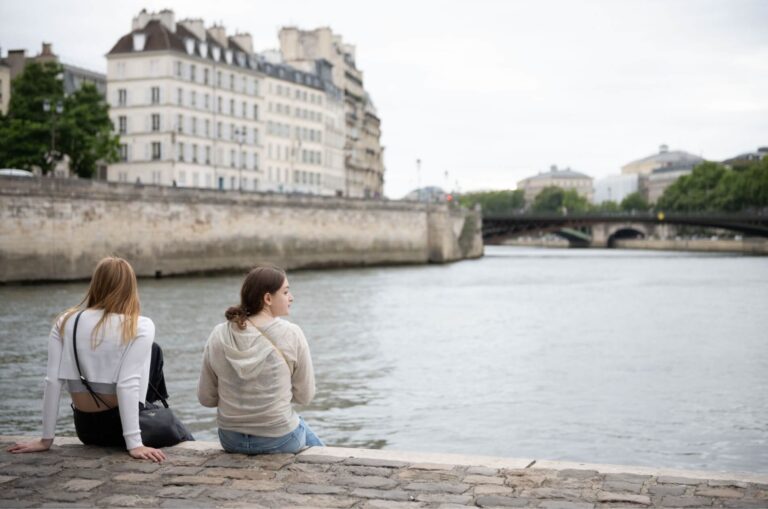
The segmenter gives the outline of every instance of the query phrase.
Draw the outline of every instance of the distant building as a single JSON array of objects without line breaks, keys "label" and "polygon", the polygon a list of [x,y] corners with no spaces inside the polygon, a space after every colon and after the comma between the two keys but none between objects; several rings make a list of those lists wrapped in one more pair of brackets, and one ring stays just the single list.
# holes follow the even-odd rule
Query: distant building
[{"label": "distant building", "polygon": [[561,188],[565,190],[574,190],[581,196],[591,201],[593,190],[593,179],[587,175],[570,169],[571,168],[559,169],[553,165],[548,172],[539,173],[539,174],[522,180],[517,183],[517,188],[523,190],[526,203],[531,203],[535,198],[544,188],[553,186]]},{"label": "distant building", "polygon": [[415,189],[408,193],[403,199],[409,201],[434,202],[445,202],[449,196],[442,188],[435,186],[427,186],[421,188]]},{"label": "distant building", "polygon": [[704,159],[693,154],[680,150],[670,151],[667,145],[660,145],[658,153],[630,162],[622,167],[622,174],[638,174],[648,176],[656,169],[674,167],[680,168],[688,166],[691,170],[695,165],[704,161]]},{"label": "distant building", "polygon": [[381,129],[381,122],[369,94],[364,87],[362,70],[357,67],[355,55],[355,46],[344,42],[341,36],[333,33],[330,28],[324,27],[313,30],[303,30],[293,27],[281,28],[279,35],[282,54],[288,64],[304,70],[315,69],[315,60],[322,59],[329,63],[333,83],[343,91],[346,119],[345,165],[347,172],[347,195],[358,197],[379,197],[383,195],[384,172],[383,155],[384,150],[380,143]]},{"label": "distant building", "polygon": [[[1,96],[0,103],[3,112],[7,112],[7,105],[11,95],[10,81],[20,74],[29,63],[59,63],[63,69],[61,78],[63,82],[65,95],[70,95],[87,83],[93,84],[102,96],[106,98],[106,75],[66,63],[60,61],[59,56],[52,52],[52,43],[43,43],[41,52],[33,57],[27,57],[24,49],[9,50],[6,58],[0,58],[0,92]],[[3,68],[7,74],[7,90],[5,83]]]},{"label": "distant building", "polygon": [[11,75],[11,71],[9,66],[0,60],[0,115],[4,115],[7,114],[10,97],[11,87],[10,89]]},{"label": "distant building", "polygon": [[754,152],[747,152],[722,161],[723,164],[731,168],[737,168],[746,166],[768,157],[768,147],[760,147]]},{"label": "distant building", "polygon": [[639,174],[630,174],[628,175],[612,175],[599,179],[594,182],[594,188],[593,203],[598,204],[610,201],[619,203],[630,194],[640,191],[641,178]]}]

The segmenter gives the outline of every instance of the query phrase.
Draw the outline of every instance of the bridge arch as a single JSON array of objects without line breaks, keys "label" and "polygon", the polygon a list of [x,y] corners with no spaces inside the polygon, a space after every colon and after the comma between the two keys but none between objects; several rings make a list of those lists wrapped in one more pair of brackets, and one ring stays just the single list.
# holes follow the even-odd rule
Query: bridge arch
[{"label": "bridge arch", "polygon": [[616,247],[616,240],[633,239],[639,239],[646,238],[648,234],[645,228],[638,228],[635,226],[619,226],[621,227],[615,228],[613,232],[609,233],[606,244],[608,248],[612,248]]}]

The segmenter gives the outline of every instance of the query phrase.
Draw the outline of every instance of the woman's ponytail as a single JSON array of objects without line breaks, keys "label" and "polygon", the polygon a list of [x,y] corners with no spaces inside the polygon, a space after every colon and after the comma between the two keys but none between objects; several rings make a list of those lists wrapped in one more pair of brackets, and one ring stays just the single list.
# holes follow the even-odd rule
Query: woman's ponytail
[{"label": "woman's ponytail", "polygon": [[246,325],[246,321],[248,317],[246,310],[240,305],[234,306],[228,308],[225,313],[225,316],[228,321],[236,323],[239,329],[245,329]]}]

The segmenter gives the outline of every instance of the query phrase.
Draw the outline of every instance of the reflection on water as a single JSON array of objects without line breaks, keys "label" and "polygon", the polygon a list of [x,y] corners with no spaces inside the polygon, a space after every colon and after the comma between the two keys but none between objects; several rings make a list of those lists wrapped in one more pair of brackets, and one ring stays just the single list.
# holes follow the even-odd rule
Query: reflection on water
[{"label": "reflection on water", "polygon": [[[314,402],[301,413],[325,442],[335,445],[728,470],[768,471],[768,348],[765,341],[768,319],[764,309],[768,291],[768,264],[765,258],[656,252],[534,249],[490,246],[484,259],[448,265],[295,272],[289,275],[296,299],[291,319],[302,326],[309,340],[316,369],[318,392]],[[141,280],[142,312],[156,321],[157,341],[164,347],[171,404],[199,439],[215,440],[215,410],[199,406],[195,392],[202,348],[213,325],[223,320],[223,310],[237,301],[240,276]],[[4,398],[0,416],[0,434],[38,431],[47,334],[56,313],[82,299],[85,283],[41,286],[0,287],[0,389]],[[58,426],[61,434],[73,434],[70,409],[63,398]]]}]

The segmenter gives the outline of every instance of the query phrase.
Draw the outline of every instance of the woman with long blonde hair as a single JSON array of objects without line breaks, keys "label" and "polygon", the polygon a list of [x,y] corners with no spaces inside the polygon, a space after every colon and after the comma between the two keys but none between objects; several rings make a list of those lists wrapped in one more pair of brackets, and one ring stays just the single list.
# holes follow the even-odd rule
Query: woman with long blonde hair
[{"label": "woman with long blonde hair", "polygon": [[65,383],[71,395],[76,432],[82,442],[91,445],[126,447],[132,457],[160,462],[165,459],[164,452],[143,443],[139,423],[139,411],[146,402],[167,397],[162,371],[162,351],[154,342],[155,327],[151,319],[140,315],[140,305],[136,275],[127,260],[108,256],[100,261],[94,271],[87,294],[79,305],[62,313],[51,330],[48,346],[48,359],[43,402],[43,431],[41,439],[16,444],[8,449],[11,453],[46,452],[53,443],[61,390]]}]

